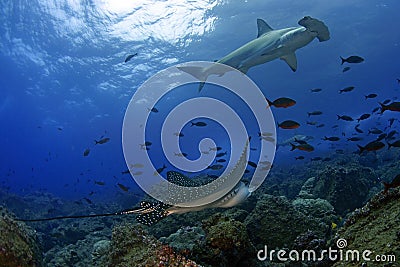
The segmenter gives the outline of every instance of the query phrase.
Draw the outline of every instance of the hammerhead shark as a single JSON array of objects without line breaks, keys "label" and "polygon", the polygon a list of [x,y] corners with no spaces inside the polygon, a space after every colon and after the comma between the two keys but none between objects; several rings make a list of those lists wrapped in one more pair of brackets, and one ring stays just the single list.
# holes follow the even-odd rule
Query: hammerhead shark
[{"label": "hammerhead shark", "polygon": [[[230,66],[246,74],[251,67],[265,63],[279,58],[285,61],[293,71],[297,71],[297,59],[295,53],[296,50],[307,45],[315,38],[322,42],[330,39],[330,35],[328,27],[321,21],[310,16],[306,16],[297,22],[301,27],[293,27],[275,30],[262,19],[257,19],[258,33],[257,38],[245,44],[227,55],[216,62]],[[199,92],[203,87],[208,76],[213,74],[222,76],[228,69],[219,67],[217,63],[207,68],[203,68],[194,66],[184,66],[177,68],[193,76],[201,81]]]}]

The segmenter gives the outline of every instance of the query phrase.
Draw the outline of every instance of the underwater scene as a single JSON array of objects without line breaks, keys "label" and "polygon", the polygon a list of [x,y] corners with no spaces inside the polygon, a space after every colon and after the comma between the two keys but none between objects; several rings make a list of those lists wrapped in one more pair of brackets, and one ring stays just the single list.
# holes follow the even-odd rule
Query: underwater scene
[{"label": "underwater scene", "polygon": [[396,0],[313,0],[305,1],[283,0],[134,0],[31,0],[0,1],[0,148],[0,266],[74,266],[153,267],[180,266],[228,267],[297,266],[400,266],[400,31],[400,2]]}]

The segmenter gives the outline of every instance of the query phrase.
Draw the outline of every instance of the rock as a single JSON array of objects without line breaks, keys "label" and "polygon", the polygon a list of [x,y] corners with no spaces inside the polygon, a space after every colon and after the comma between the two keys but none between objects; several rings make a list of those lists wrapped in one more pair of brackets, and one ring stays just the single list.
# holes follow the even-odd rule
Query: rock
[{"label": "rock", "polygon": [[326,229],[326,225],[320,225],[319,221],[298,211],[286,197],[279,197],[268,195],[264,195],[257,203],[256,207],[246,219],[245,224],[250,237],[254,245],[259,249],[263,249],[266,244],[270,249],[279,248],[286,248],[291,247],[296,237],[303,233],[307,232],[308,229],[312,229],[322,236]]},{"label": "rock", "polygon": [[15,221],[10,213],[4,208],[0,206],[0,266],[14,267],[21,266],[42,266],[41,253],[37,241],[36,232],[23,223]]},{"label": "rock", "polygon": [[328,166],[319,172],[318,176],[313,177],[306,181],[299,195],[302,198],[319,198],[327,200],[335,209],[337,213],[343,216],[348,212],[360,207],[368,200],[370,189],[379,184],[379,182],[376,176],[370,168],[362,167],[354,164],[350,164],[344,167],[335,165],[333,166]]},{"label": "rock", "polygon": [[[396,266],[395,259],[389,255],[395,255],[397,261],[400,254],[400,233],[399,229],[400,221],[400,187],[390,191],[386,194],[381,193],[374,196],[366,205],[352,213],[346,221],[344,227],[339,230],[335,238],[330,242],[333,248],[340,238],[346,240],[347,245],[342,249],[347,250],[357,250],[361,253],[366,250],[374,251],[370,256],[373,260],[376,254],[385,255],[387,260],[383,266]],[[360,266],[360,262],[348,262],[348,266]],[[333,266],[342,266],[340,261]],[[370,267],[370,262],[366,264]]]}]

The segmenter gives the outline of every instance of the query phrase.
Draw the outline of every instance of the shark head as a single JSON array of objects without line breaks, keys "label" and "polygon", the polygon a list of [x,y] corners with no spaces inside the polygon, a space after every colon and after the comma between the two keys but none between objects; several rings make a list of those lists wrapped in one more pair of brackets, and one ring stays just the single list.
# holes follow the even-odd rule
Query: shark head
[{"label": "shark head", "polygon": [[328,27],[321,21],[317,19],[313,18],[309,16],[305,16],[305,17],[300,20],[299,20],[298,24],[304,27],[308,30],[317,34],[317,37],[320,42],[326,41],[330,39],[330,35]]}]

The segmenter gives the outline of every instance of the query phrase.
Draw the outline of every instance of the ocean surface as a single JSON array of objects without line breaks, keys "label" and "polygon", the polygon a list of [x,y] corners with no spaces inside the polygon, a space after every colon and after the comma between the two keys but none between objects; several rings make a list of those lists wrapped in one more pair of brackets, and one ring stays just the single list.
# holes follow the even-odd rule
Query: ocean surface
[{"label": "ocean surface", "polygon": [[[304,164],[312,159],[331,157],[337,153],[352,154],[380,135],[396,130],[391,139],[382,139],[385,146],[399,138],[400,117],[398,112],[373,110],[386,100],[386,104],[397,101],[400,93],[399,53],[400,33],[395,27],[400,24],[398,13],[400,2],[393,0],[313,1],[152,1],[148,0],[138,1],[44,1],[1,1],[0,6],[0,78],[1,82],[0,99],[0,187],[8,192],[23,195],[39,192],[50,193],[57,197],[73,200],[88,198],[94,201],[112,202],[119,194],[127,194],[134,198],[143,194],[129,173],[123,154],[122,129],[125,112],[132,97],[145,81],[163,69],[189,61],[216,61],[257,36],[257,18],[263,19],[274,29],[298,26],[298,21],[306,15],[324,21],[329,29],[331,38],[325,42],[313,41],[308,45],[296,51],[298,67],[294,73],[285,62],[279,59],[251,68],[247,74],[270,101],[286,96],[296,101],[296,105],[286,108],[271,107],[277,136],[277,148],[273,164],[276,168]],[[164,167],[161,176],[170,170],[180,170],[171,164],[163,153],[160,134],[163,122],[171,110],[185,100],[202,96],[211,96],[231,106],[244,122],[251,140],[250,161],[258,162],[260,143],[257,126],[249,108],[233,96],[208,86],[200,94],[195,85],[187,89],[177,88],[154,106],[149,105],[149,122],[146,126],[146,140],[152,144],[146,147],[155,169]],[[202,155],[198,145],[202,139],[209,138],[227,154],[215,159],[229,159],[232,146],[223,125],[201,116],[181,126],[180,150],[175,153],[185,153],[187,159],[194,160]],[[290,143],[282,144],[296,135],[311,136],[309,143],[316,149],[311,152],[297,150],[291,151]],[[222,161],[223,169],[206,169],[189,175],[220,175],[228,163]],[[296,129],[280,129],[277,124],[285,120],[294,120],[301,125]],[[341,58],[350,56],[363,57],[362,63],[341,63]],[[338,120],[337,114],[351,116],[355,121]],[[250,179],[254,169],[248,166],[245,176]],[[339,89],[354,86],[352,91],[339,93]],[[339,141],[322,140],[326,137],[340,137]],[[371,115],[367,119],[357,120],[364,113]],[[307,115],[314,111],[322,111],[321,115]],[[200,114],[209,107],[197,107]],[[202,122],[207,125],[195,126],[193,122]],[[348,141],[352,137],[360,137],[359,141]],[[134,55],[129,61],[124,62],[128,55]],[[355,131],[356,124],[363,133]],[[127,193],[119,184],[129,188]],[[316,88],[321,88],[320,92],[311,92]],[[370,93],[376,97],[367,98]]]}]

